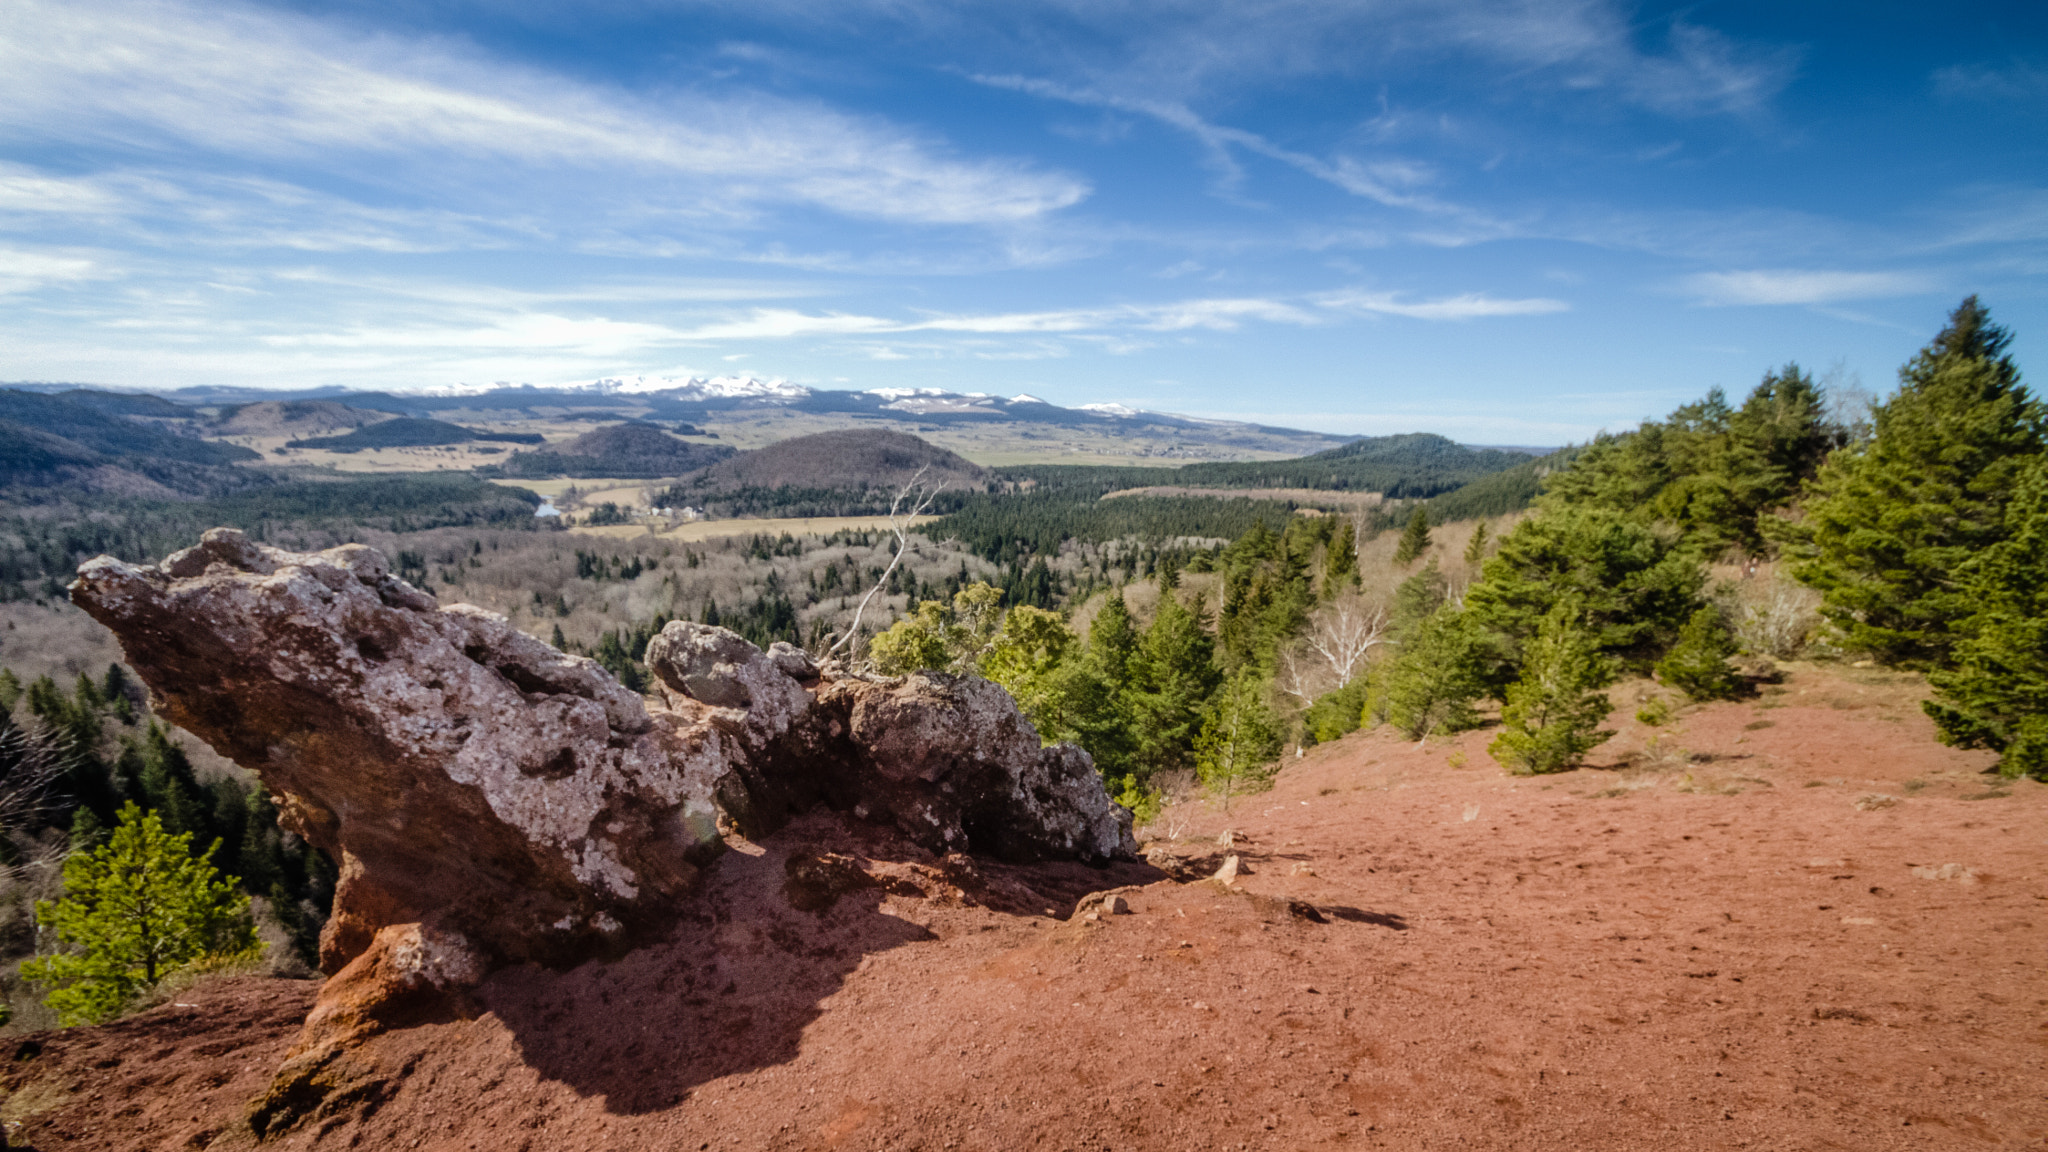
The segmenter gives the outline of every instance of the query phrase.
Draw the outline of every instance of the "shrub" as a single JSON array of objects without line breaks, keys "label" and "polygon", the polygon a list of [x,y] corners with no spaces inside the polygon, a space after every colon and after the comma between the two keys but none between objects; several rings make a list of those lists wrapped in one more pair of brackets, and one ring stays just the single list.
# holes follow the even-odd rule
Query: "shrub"
[{"label": "shrub", "polygon": [[1589,633],[1564,609],[1551,612],[1526,651],[1521,676],[1507,689],[1502,731],[1487,748],[1496,761],[1515,774],[1544,774],[1574,768],[1587,751],[1614,735],[1614,731],[1597,729],[1612,707],[1600,689],[1613,681],[1613,664],[1599,654]]},{"label": "shrub", "polygon": [[1682,692],[1694,702],[1732,698],[1740,692],[1741,681],[1727,663],[1728,658],[1736,653],[1737,645],[1720,612],[1712,606],[1703,606],[1696,611],[1680,630],[1678,638],[1669,651],[1656,665],[1656,675],[1661,682]]},{"label": "shrub", "polygon": [[1388,719],[1410,739],[1422,739],[1434,732],[1450,732],[1472,727],[1478,722],[1473,705],[1486,692],[1481,666],[1485,646],[1467,613],[1445,607],[1421,623],[1389,671],[1385,704]]}]

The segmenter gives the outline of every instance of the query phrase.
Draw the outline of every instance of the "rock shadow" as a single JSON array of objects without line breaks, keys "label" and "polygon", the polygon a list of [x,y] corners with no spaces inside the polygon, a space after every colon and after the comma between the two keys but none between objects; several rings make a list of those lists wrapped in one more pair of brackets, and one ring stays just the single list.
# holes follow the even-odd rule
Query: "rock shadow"
[{"label": "rock shadow", "polygon": [[1363,923],[1399,931],[1408,931],[1409,925],[1402,914],[1369,911],[1347,906],[1317,905],[1319,911],[1331,918],[1348,922]]},{"label": "rock shadow", "polygon": [[[541,1075],[586,1096],[602,1096],[610,1113],[637,1114],[669,1109],[706,1082],[787,1063],[797,1057],[803,1033],[867,955],[940,938],[925,927],[882,910],[889,893],[918,895],[904,878],[911,869],[959,883],[968,901],[1001,913],[1066,916],[1081,893],[1159,876],[1146,866],[1003,865],[979,859],[963,869],[957,859],[939,860],[879,830],[814,813],[756,844],[728,853],[713,866],[671,935],[620,958],[559,973],[531,965],[498,973],[477,990],[477,999],[510,1030],[523,1060]],[[852,861],[865,861],[875,874],[862,873]]]}]

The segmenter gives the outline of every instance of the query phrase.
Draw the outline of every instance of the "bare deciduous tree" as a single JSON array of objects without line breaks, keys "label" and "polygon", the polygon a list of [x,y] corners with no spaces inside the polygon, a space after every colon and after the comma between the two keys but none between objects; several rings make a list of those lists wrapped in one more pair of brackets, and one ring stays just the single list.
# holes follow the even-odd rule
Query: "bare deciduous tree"
[{"label": "bare deciduous tree", "polygon": [[[947,486],[946,482],[930,483],[926,478],[931,466],[928,462],[900,487],[892,501],[888,517],[896,547],[890,562],[861,601],[845,633],[828,648],[824,655],[829,656],[852,643],[859,634],[860,621],[868,605],[883,588],[901,561],[907,546],[908,530]],[[853,655],[853,649],[848,646],[848,656]]]},{"label": "bare deciduous tree", "polygon": [[1362,672],[1372,648],[1383,642],[1388,622],[1386,607],[1358,596],[1346,596],[1323,606],[1311,615],[1308,630],[1298,644],[1281,651],[1277,683],[1281,691],[1308,704],[1327,692],[1346,686]]},{"label": "bare deciduous tree", "polygon": [[[24,725],[0,719],[0,829],[12,834],[32,829],[45,823],[55,809],[54,788],[65,773],[65,757],[56,738],[40,720]],[[14,881],[23,879],[30,871],[54,869],[66,853],[62,847],[47,847],[25,859],[0,867],[0,880]]]}]

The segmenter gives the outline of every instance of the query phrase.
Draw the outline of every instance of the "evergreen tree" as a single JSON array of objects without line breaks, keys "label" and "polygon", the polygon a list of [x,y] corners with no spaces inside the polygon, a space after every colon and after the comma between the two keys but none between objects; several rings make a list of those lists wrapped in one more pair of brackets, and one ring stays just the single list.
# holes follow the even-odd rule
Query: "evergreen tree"
[{"label": "evergreen tree", "polygon": [[1446,606],[1419,624],[1388,672],[1386,705],[1388,719],[1410,739],[1422,739],[1433,733],[1459,731],[1478,723],[1473,704],[1485,694],[1484,643],[1469,613]]},{"label": "evergreen tree", "polygon": [[1414,510],[1399,542],[1393,558],[1395,563],[1405,566],[1412,563],[1426,551],[1432,542],[1426,510],[1419,504]]},{"label": "evergreen tree", "polygon": [[1104,672],[1119,683],[1126,676],[1129,664],[1138,646],[1138,637],[1121,590],[1112,590],[1090,626],[1088,641],[1089,650],[1099,662]]},{"label": "evergreen tree", "polygon": [[1487,522],[1483,520],[1476,525],[1464,555],[1465,561],[1468,567],[1476,569],[1482,564],[1488,553],[1489,531]]},{"label": "evergreen tree", "polygon": [[1132,663],[1132,679],[1137,686],[1133,707],[1139,731],[1139,762],[1147,772],[1188,766],[1202,720],[1202,711],[1222,678],[1214,662],[1214,640],[1204,626],[1199,600],[1193,611],[1171,594],[1165,594]]},{"label": "evergreen tree", "polygon": [[1328,547],[1325,560],[1324,595],[1334,595],[1345,588],[1357,586],[1360,582],[1357,557],[1355,527],[1347,520],[1336,531]]},{"label": "evergreen tree", "polygon": [[1602,653],[1644,670],[1665,650],[1699,603],[1706,572],[1677,530],[1600,507],[1553,507],[1523,522],[1501,539],[1497,552],[1485,565],[1484,578],[1469,589],[1464,600],[1477,625],[1494,637],[1498,651],[1488,678],[1489,687],[1498,692],[1516,677],[1521,647],[1533,640],[1543,619],[1561,603],[1573,605]]},{"label": "evergreen tree", "polygon": [[2022,469],[2044,449],[2044,417],[2006,350],[2011,337],[1972,296],[1952,313],[1947,327],[1900,372],[1900,389],[1873,411],[1874,434],[1869,444],[1837,451],[1819,472],[1800,520],[1781,531],[1798,562],[1793,574],[1823,593],[1822,614],[1840,631],[1847,645],[1896,668],[1939,668],[1947,665],[1957,637],[1952,625],[1974,612],[1969,596],[1953,577],[1967,559],[2006,538],[2006,506]]},{"label": "evergreen tree", "polygon": [[1405,643],[1422,623],[1436,613],[1445,604],[1448,593],[1448,584],[1433,556],[1423,569],[1406,579],[1397,587],[1389,617],[1388,641],[1397,646]]},{"label": "evergreen tree", "polygon": [[64,867],[65,895],[57,902],[37,902],[37,920],[72,950],[36,958],[21,965],[24,978],[53,987],[46,999],[65,1025],[111,1020],[136,993],[150,987],[179,966],[209,953],[246,951],[258,947],[247,898],[235,891],[236,879],[222,879],[208,863],[190,853],[189,836],[166,833],[155,813],[145,813],[132,803],[122,809],[116,829],[105,845],[69,856]]},{"label": "evergreen tree", "polygon": [[1282,743],[1279,725],[1265,699],[1265,684],[1248,670],[1241,670],[1224,683],[1203,718],[1202,728],[1193,745],[1197,772],[1204,785],[1222,797],[1226,813],[1234,794],[1249,790],[1269,778],[1277,768],[1274,762]]},{"label": "evergreen tree", "polygon": [[1666,685],[1677,689],[1696,702],[1734,698],[1741,690],[1741,682],[1726,661],[1739,650],[1736,640],[1719,610],[1711,605],[1699,607],[1680,630],[1676,641],[1655,667],[1657,678]]},{"label": "evergreen tree", "polygon": [[1959,575],[1964,593],[1978,609],[1962,626],[1953,667],[1929,674],[1937,696],[1924,704],[1945,743],[1968,748],[1988,748],[2002,753],[2001,769],[2006,775],[2048,780],[2048,455],[2031,461],[2007,510],[2010,536],[1967,564]]},{"label": "evergreen tree", "polygon": [[1587,752],[1615,734],[1597,727],[1611,710],[1610,701],[1600,690],[1613,681],[1614,665],[1599,653],[1590,634],[1579,624],[1569,606],[1561,606],[1547,615],[1525,654],[1519,679],[1507,689],[1502,731],[1487,747],[1494,759],[1514,774],[1542,774],[1574,768]]},{"label": "evergreen tree", "polygon": [[1548,477],[1540,506],[1547,508],[1601,508],[1646,521],[1662,521],[1680,530],[1708,556],[1732,545],[1755,551],[1764,547],[1762,514],[1791,502],[1837,440],[1827,421],[1823,399],[1810,377],[1792,363],[1768,375],[1737,410],[1717,388],[1700,401],[1675,409],[1665,420],[1647,422],[1634,432],[1613,436],[1602,434],[1566,467]]}]

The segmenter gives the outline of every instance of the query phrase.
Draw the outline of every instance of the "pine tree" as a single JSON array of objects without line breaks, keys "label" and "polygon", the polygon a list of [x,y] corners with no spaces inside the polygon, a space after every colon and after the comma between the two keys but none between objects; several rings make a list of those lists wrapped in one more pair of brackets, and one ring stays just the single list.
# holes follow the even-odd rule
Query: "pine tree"
[{"label": "pine tree", "polygon": [[1126,675],[1130,661],[1137,648],[1138,638],[1121,590],[1114,590],[1109,593],[1089,629],[1088,646],[1106,674],[1121,682]]},{"label": "pine tree", "polygon": [[54,953],[22,964],[25,978],[52,987],[46,999],[64,1024],[97,1023],[113,1018],[131,998],[187,962],[209,953],[246,951],[258,947],[247,898],[236,892],[234,878],[222,879],[205,859],[192,856],[189,836],[167,834],[155,813],[145,813],[132,803],[122,809],[116,829],[105,845],[69,856],[64,867],[65,896],[54,902],[38,901],[37,920],[73,951]]},{"label": "pine tree", "polygon": [[1519,679],[1507,689],[1501,733],[1488,745],[1489,755],[1514,774],[1544,774],[1574,768],[1588,751],[1615,734],[1597,727],[1611,710],[1610,701],[1600,690],[1613,681],[1614,665],[1599,653],[1590,634],[1579,624],[1569,606],[1561,606],[1548,615],[1525,653]]},{"label": "pine tree", "polygon": [[1199,601],[1195,610],[1183,605],[1174,594],[1162,595],[1158,609],[1132,662],[1132,679],[1137,685],[1134,704],[1141,744],[1138,758],[1147,771],[1185,767],[1190,763],[1194,742],[1200,730],[1202,711],[1222,679],[1214,661],[1214,641],[1204,624]]},{"label": "pine tree", "polygon": [[1431,617],[1447,601],[1448,584],[1433,556],[1424,567],[1397,586],[1389,618],[1388,641],[1397,646],[1406,642],[1423,622]]},{"label": "pine tree", "polygon": [[1483,641],[1468,613],[1446,606],[1422,622],[1402,648],[1388,674],[1386,705],[1388,720],[1411,739],[1420,740],[1433,733],[1458,731],[1475,726],[1478,717],[1472,705],[1485,694]]},{"label": "pine tree", "polygon": [[1521,523],[1503,537],[1481,580],[1469,589],[1464,600],[1478,625],[1499,639],[1500,658],[1489,674],[1489,687],[1497,691],[1516,678],[1520,649],[1534,638],[1543,619],[1561,603],[1572,603],[1602,653],[1620,659],[1625,665],[1645,669],[1666,649],[1699,604],[1706,571],[1677,529],[1599,507],[1552,507]]},{"label": "pine tree", "polygon": [[1427,513],[1421,505],[1417,505],[1399,542],[1393,558],[1395,563],[1405,566],[1412,563],[1426,551],[1432,542]]},{"label": "pine tree", "polygon": [[1270,777],[1276,769],[1274,761],[1283,743],[1278,724],[1265,700],[1265,683],[1247,670],[1241,670],[1225,683],[1204,716],[1201,731],[1193,746],[1198,775],[1205,785],[1222,798],[1226,813],[1234,794],[1249,790]]},{"label": "pine tree", "polygon": [[1347,521],[1335,533],[1328,547],[1325,563],[1324,584],[1324,595],[1334,595],[1345,588],[1357,586],[1360,582],[1354,525]]},{"label": "pine tree", "polygon": [[1738,644],[1718,608],[1709,605],[1698,608],[1680,631],[1668,653],[1654,665],[1657,678],[1666,685],[1677,689],[1696,702],[1734,698],[1741,690],[1741,682],[1726,661],[1738,651]]},{"label": "pine tree", "polygon": [[1468,567],[1476,569],[1481,565],[1488,553],[1489,533],[1487,521],[1482,520],[1476,525],[1463,557]]},{"label": "pine tree", "polygon": [[2037,457],[2028,467],[2007,510],[2010,537],[1971,561],[1959,574],[1965,594],[1978,608],[1960,629],[1964,637],[1955,649],[1955,666],[1929,675],[1937,696],[1923,705],[1945,743],[1968,748],[1988,748],[2002,753],[2001,772],[2048,781],[2048,457]]},{"label": "pine tree", "polygon": [[1822,614],[1839,630],[1848,645],[1896,668],[1940,668],[1948,664],[1957,637],[1952,627],[1975,609],[1953,574],[1972,556],[2006,539],[2006,504],[2024,466],[2044,449],[2044,411],[2024,386],[2006,349],[2011,339],[1972,295],[1952,313],[1947,327],[1900,372],[1900,389],[1873,411],[1875,434],[1868,444],[1835,452],[1813,483],[1802,519],[1780,529],[1798,562],[1793,574],[1823,593]]}]

